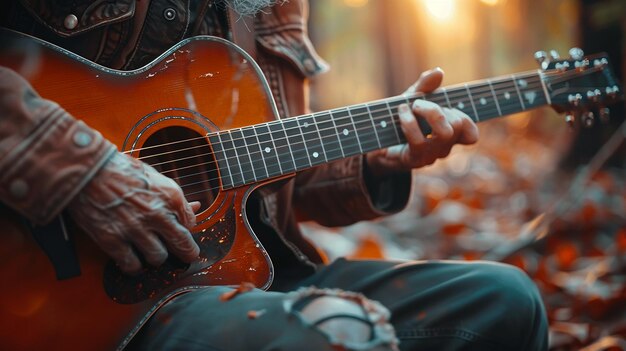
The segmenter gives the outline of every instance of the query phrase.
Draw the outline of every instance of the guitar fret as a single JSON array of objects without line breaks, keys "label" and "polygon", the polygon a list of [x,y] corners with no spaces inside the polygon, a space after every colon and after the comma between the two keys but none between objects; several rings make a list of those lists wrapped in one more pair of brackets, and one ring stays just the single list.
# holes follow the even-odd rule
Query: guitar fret
[{"label": "guitar fret", "polygon": [[333,111],[330,111],[330,118],[334,127],[335,132],[337,137],[339,147],[341,152],[342,158],[345,158],[346,156],[342,143],[341,139],[341,135],[338,128],[336,123],[336,119],[334,115],[333,116]]},{"label": "guitar fret", "polygon": [[348,109],[342,109],[333,111],[333,119],[335,122],[340,142],[340,144],[345,156],[351,156],[360,154],[362,152],[352,117]]},{"label": "guitar fret", "polygon": [[522,95],[518,86],[516,77],[515,75],[511,75],[513,84],[517,92],[522,109],[526,109],[522,96]]},{"label": "guitar fret", "polygon": [[269,128],[271,132],[271,136],[275,149],[279,163],[280,168],[282,173],[289,173],[295,171],[296,167],[292,155],[293,155],[291,147],[287,141],[287,137],[285,132],[283,123],[279,120],[274,122],[268,123]]},{"label": "guitar fret", "polygon": [[341,150],[340,141],[334,125],[333,119],[329,111],[325,113],[322,113],[315,116],[316,124],[319,133],[321,137],[321,143],[325,151],[327,160],[333,160],[340,159],[343,154]]},{"label": "guitar fret", "polygon": [[263,158],[260,144],[253,126],[250,127],[242,128],[242,133],[251,158],[252,166],[258,181],[260,179],[264,179],[268,177],[267,167]]},{"label": "guitar fret", "polygon": [[449,99],[449,97],[447,93],[447,89],[446,88],[442,88],[441,91],[442,91],[445,98],[447,104],[449,108],[453,108]]},{"label": "guitar fret", "polygon": [[472,95],[475,108],[477,114],[480,120],[487,120],[497,115],[498,109],[497,103],[491,92],[488,88],[490,84],[484,85],[477,85],[470,89],[474,92]]},{"label": "guitar fret", "polygon": [[495,93],[494,89],[492,85],[491,80],[487,80],[487,82],[488,84],[496,106],[498,113],[499,116],[502,116],[502,112],[499,104],[498,99]]},{"label": "guitar fret", "polygon": [[479,116],[474,103],[472,95],[468,86],[468,84],[464,84],[465,88],[467,91],[471,105],[475,115],[476,121],[476,122],[480,122],[480,116]]},{"label": "guitar fret", "polygon": [[[237,154],[237,158],[239,167],[243,180],[244,184],[252,181],[256,181],[256,179],[247,147],[243,138],[243,134],[240,129],[230,130],[230,137],[235,149],[235,153]],[[241,149],[245,149],[245,152],[240,152]]]},{"label": "guitar fret", "polygon": [[354,133],[356,136],[357,144],[359,148],[360,152],[358,153],[363,154],[364,152],[361,141],[359,136],[358,129],[355,122],[354,116],[352,113],[351,109],[348,107],[347,109],[348,113],[350,116],[350,120],[352,124],[354,132]]},{"label": "guitar fret", "polygon": [[546,97],[547,104],[551,105],[552,103],[551,98],[548,92],[547,87],[543,78],[544,77],[544,73],[540,70],[539,71],[538,69],[537,74],[540,80],[544,93],[545,99]]},{"label": "guitar fret", "polygon": [[305,143],[311,165],[312,166],[321,164],[325,162],[325,152],[322,146],[319,133],[315,127],[315,121],[312,115],[307,115],[309,116],[304,116],[298,119],[299,126]]},{"label": "guitar fret", "polygon": [[[237,160],[237,155],[234,148],[234,144],[232,143],[230,134],[229,130],[218,134],[223,150],[225,157],[226,163],[228,168],[232,186],[237,186],[243,184],[243,180],[239,166]],[[235,167],[239,169],[239,171],[234,171]],[[236,162],[236,165],[232,164],[232,162]]]},{"label": "guitar fret", "polygon": [[283,121],[283,123],[290,147],[292,151],[292,158],[297,171],[303,169],[313,166],[312,165],[307,147],[305,142],[304,137],[299,127],[298,121],[295,119],[288,119]]},{"label": "guitar fret", "polygon": [[365,103],[365,108],[366,108],[368,112],[368,116],[372,126],[372,130],[377,142],[378,146],[378,148],[382,148],[382,145],[379,137],[378,132],[374,119],[373,113],[370,107],[370,105],[366,104]]},{"label": "guitar fret", "polygon": [[393,112],[391,108],[389,103],[386,99],[385,104],[391,120],[391,126],[395,134],[395,137],[398,144],[401,144],[403,141],[400,136],[400,132],[398,130],[400,127],[398,123],[396,123],[396,113]]},{"label": "guitar fret", "polygon": [[377,136],[373,137],[373,133],[375,136],[375,132],[372,128],[372,121],[369,115],[369,110],[364,105],[358,105],[351,108],[351,112],[354,119],[356,130],[360,143],[363,152],[367,152],[379,149],[380,145],[377,140]]},{"label": "guitar fret", "polygon": [[221,182],[224,189],[228,188],[233,187],[234,182],[232,177],[230,173],[230,169],[228,163],[221,140],[220,136],[220,132],[214,133],[216,134],[209,135],[209,139],[214,156],[217,161],[218,166],[220,173]]},{"label": "guitar fret", "polygon": [[276,149],[274,144],[270,133],[267,124],[258,124],[260,125],[253,126],[256,136],[259,142],[261,153],[261,157],[263,160],[269,177],[277,176],[282,174],[282,170],[278,158],[276,154]]},{"label": "guitar fret", "polygon": [[393,116],[390,112],[388,105],[385,100],[368,106],[376,135],[381,148],[397,144],[398,142],[397,132],[395,132]]}]

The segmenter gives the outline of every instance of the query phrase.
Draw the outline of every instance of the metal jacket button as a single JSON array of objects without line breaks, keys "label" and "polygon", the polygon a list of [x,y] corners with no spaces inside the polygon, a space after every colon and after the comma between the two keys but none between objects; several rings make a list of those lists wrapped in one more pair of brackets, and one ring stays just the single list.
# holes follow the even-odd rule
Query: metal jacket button
[{"label": "metal jacket button", "polygon": [[176,10],[172,8],[166,8],[163,13],[164,18],[169,21],[171,21],[175,19],[176,15]]},{"label": "metal jacket button", "polygon": [[92,141],[92,137],[87,133],[82,131],[78,131],[80,132],[75,133],[73,137],[73,142],[79,147],[84,147],[88,146],[91,142]]},{"label": "metal jacket button", "polygon": [[71,30],[75,29],[77,27],[78,23],[78,18],[73,14],[69,14],[71,15],[66,16],[64,20],[64,25],[66,29]]}]

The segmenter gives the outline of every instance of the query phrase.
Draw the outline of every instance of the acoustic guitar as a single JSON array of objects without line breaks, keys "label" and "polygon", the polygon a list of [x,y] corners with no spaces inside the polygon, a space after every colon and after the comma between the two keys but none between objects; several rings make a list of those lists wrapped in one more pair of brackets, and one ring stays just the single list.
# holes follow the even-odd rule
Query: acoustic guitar
[{"label": "acoustic guitar", "polygon": [[[0,346],[6,350],[71,349],[87,350],[124,348],[140,327],[160,306],[180,294],[209,285],[234,285],[247,282],[266,290],[273,280],[273,267],[269,256],[255,235],[246,218],[246,200],[255,189],[319,165],[406,142],[396,112],[399,104],[425,99],[444,106],[461,110],[478,122],[548,105],[580,116],[587,125],[608,115],[604,105],[622,98],[621,89],[612,73],[606,55],[583,57],[579,50],[572,50],[573,58],[551,60],[540,54],[542,69],[443,88],[426,95],[401,96],[295,117],[280,119],[268,85],[259,68],[247,53],[233,44],[219,38],[204,36],[185,39],[143,68],[128,72],[105,68],[49,43],[9,30],[1,29],[0,65],[11,68],[24,76],[41,96],[57,102],[73,115],[99,131],[121,150],[148,163],[178,182],[189,201],[200,201],[203,206],[192,234],[201,248],[201,260],[189,265],[170,259],[161,267],[148,267],[138,277],[125,276],[87,237],[62,217],[57,220],[59,231],[37,235],[38,229],[8,210],[1,211],[0,275],[5,283],[0,291]],[[430,127],[420,120],[422,130],[428,135]]]}]

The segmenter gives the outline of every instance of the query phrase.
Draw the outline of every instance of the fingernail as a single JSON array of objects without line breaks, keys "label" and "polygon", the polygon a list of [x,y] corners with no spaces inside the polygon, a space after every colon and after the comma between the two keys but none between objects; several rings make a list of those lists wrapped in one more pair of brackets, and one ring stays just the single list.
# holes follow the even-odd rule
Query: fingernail
[{"label": "fingernail", "polygon": [[410,109],[408,105],[406,104],[402,104],[398,106],[399,110],[399,117],[406,122],[408,122],[412,120],[413,118],[412,114],[410,113]]}]

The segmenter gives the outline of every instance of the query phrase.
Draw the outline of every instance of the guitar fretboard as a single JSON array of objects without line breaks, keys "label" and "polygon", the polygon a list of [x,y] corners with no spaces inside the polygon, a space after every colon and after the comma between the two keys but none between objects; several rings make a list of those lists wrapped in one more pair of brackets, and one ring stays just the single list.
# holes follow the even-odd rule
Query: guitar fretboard
[{"label": "guitar fretboard", "polygon": [[[208,135],[219,167],[223,188],[228,189],[299,171],[333,161],[404,143],[406,139],[399,125],[398,106],[404,103],[410,104],[419,99],[430,101],[443,107],[459,109],[478,122],[542,106],[550,103],[540,72],[534,71],[522,74],[507,76],[439,89],[431,94],[418,94],[411,96],[400,96],[296,117],[288,118],[241,128],[217,132]],[[420,127],[425,135],[431,132],[430,126],[423,120],[419,118]]]}]

